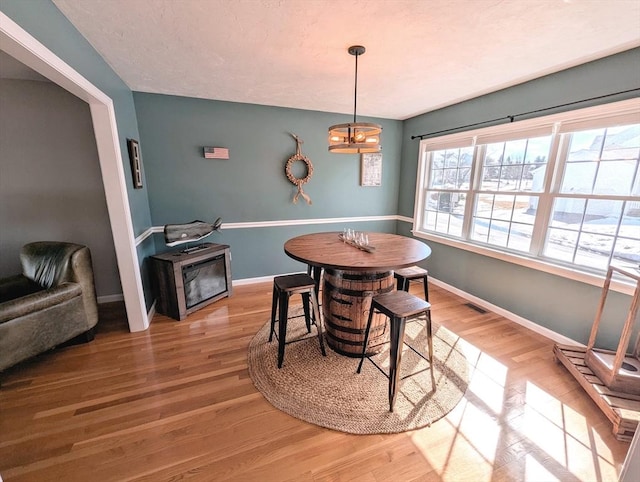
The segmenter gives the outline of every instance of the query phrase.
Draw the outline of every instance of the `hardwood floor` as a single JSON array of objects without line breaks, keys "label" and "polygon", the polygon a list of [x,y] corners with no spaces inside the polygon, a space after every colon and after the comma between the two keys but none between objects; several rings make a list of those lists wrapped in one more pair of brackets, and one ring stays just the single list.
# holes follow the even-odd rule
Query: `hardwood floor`
[{"label": "hardwood floor", "polygon": [[[254,387],[248,375],[246,353],[250,339],[270,315],[271,283],[234,287],[234,296],[204,308],[180,323],[156,314],[148,331],[130,334],[119,305],[103,308],[94,342],[48,352],[0,374],[0,473],[5,481],[116,481],[141,480],[334,481],[380,482],[385,481],[615,481],[629,445],[613,438],[611,425],[562,365],[554,363],[551,341],[493,313],[482,313],[466,305],[464,300],[432,285],[433,320],[459,335],[473,370],[470,386],[461,403],[447,416],[426,428],[403,434],[359,436],[341,433],[302,422],[274,409]],[[422,285],[412,282],[412,292],[421,297]]]}]

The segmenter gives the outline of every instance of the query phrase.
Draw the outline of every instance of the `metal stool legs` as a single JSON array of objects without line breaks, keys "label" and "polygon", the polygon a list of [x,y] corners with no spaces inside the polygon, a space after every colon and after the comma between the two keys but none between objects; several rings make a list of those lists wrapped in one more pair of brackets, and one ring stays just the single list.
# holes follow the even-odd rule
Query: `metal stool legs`
[{"label": "metal stool legs", "polygon": [[[277,277],[274,280],[269,341],[271,342],[275,333],[276,311],[278,312],[278,368],[281,368],[283,363],[286,341],[286,334],[288,322],[289,300],[293,294],[301,294],[307,332],[311,333],[311,325],[315,324],[318,331],[318,336],[322,355],[326,356],[322,330],[322,322],[320,316],[318,301],[315,291],[315,283],[309,276],[302,274],[300,275],[292,275]],[[313,310],[313,315],[310,309],[310,303]]]},{"label": "metal stool legs", "polygon": [[425,301],[429,302],[428,281],[428,271],[418,266],[412,266],[412,267],[395,270],[394,275],[397,281],[397,290],[409,291],[410,283],[413,280],[422,280],[424,287],[424,297]]},{"label": "metal stool legs", "polygon": [[400,377],[400,368],[406,321],[419,315],[426,314],[428,358],[425,357],[411,346],[406,345],[429,363],[429,367],[433,389],[435,390],[435,378],[433,370],[433,346],[430,310],[430,304],[404,291],[397,291],[378,296],[373,299],[366,327],[364,343],[361,359],[356,372],[360,373],[365,359],[368,345],[370,330],[374,312],[378,311],[388,317],[391,323],[390,338],[390,364],[389,373],[385,374],[389,380],[388,390],[389,410],[393,413]]}]

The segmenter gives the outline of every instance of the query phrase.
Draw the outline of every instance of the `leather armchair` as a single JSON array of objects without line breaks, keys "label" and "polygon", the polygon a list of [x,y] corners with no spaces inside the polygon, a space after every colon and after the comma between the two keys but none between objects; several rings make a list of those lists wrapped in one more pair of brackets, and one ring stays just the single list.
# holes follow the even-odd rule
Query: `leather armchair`
[{"label": "leather armchair", "polygon": [[90,250],[86,246],[62,242],[33,242],[22,247],[20,255],[23,273],[0,280],[0,371],[85,333],[87,341],[93,339],[93,329],[98,321],[98,312]]}]

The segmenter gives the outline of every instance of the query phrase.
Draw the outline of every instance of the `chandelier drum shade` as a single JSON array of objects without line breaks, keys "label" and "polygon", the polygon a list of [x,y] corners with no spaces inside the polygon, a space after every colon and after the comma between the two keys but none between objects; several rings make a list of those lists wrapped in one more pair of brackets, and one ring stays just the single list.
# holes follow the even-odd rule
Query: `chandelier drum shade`
[{"label": "chandelier drum shade", "polygon": [[381,152],[380,136],[382,129],[380,125],[372,123],[357,122],[356,116],[357,106],[357,76],[358,56],[362,55],[365,51],[365,47],[361,46],[351,46],[348,50],[348,53],[355,56],[355,78],[354,101],[354,111],[353,122],[334,125],[329,128],[329,144],[328,151],[336,153],[376,153]]}]

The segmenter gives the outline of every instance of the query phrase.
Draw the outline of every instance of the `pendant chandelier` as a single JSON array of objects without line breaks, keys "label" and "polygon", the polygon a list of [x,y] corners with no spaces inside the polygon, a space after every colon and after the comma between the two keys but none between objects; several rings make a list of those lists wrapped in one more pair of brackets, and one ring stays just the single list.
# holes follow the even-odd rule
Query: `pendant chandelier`
[{"label": "pendant chandelier", "polygon": [[329,127],[329,144],[328,151],[335,153],[376,153],[381,152],[380,137],[382,128],[379,124],[358,122],[356,120],[357,94],[357,74],[358,56],[365,54],[365,47],[361,46],[352,46],[348,48],[348,53],[355,56],[355,81],[354,104],[354,114],[352,123],[340,124]]}]

